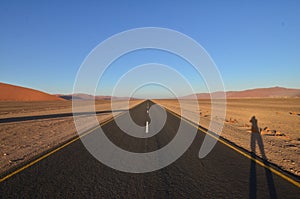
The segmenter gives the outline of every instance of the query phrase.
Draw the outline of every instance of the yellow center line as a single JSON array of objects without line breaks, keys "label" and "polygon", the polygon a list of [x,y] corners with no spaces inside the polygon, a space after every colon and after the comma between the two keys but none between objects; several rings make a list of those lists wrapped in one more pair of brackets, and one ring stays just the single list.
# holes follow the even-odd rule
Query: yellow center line
[{"label": "yellow center line", "polygon": [[182,118],[187,122],[202,132],[210,136],[223,144],[251,160],[255,162],[261,166],[269,170],[273,173],[277,175],[291,183],[299,188],[300,188],[300,183],[279,171],[266,164],[258,159],[255,158],[246,153],[234,146],[221,139],[220,139],[216,136],[208,132],[202,128],[190,121],[189,119],[185,118],[170,110],[165,107],[168,112],[180,119],[181,118]]},{"label": "yellow center line", "polygon": [[[232,145],[222,140],[217,137],[206,131],[189,120],[166,108],[167,111],[178,118],[182,118],[187,122],[202,132],[208,135],[237,152],[260,165],[261,166],[268,169],[268,170],[286,180],[299,188],[300,188],[300,183],[289,177],[285,175],[279,171],[267,165],[258,159],[255,158],[246,153]],[[64,148],[69,145],[85,136],[86,136],[97,129],[101,126],[102,126],[121,116],[127,112],[125,112],[111,118],[97,126],[89,130],[85,133],[82,135],[77,137],[70,141],[55,149],[51,151],[31,162],[11,173],[0,179],[0,183],[11,177],[42,160],[51,155]],[[142,103],[142,102],[131,108],[132,109]]]},{"label": "yellow center line", "polygon": [[[100,127],[103,126],[108,123],[121,116],[125,114],[127,112],[124,112],[120,114],[107,120],[102,123],[101,123],[95,127],[94,127],[83,134],[75,138],[59,147],[58,147],[42,156],[38,158],[18,169],[9,174],[4,177],[0,179],[0,183],[4,181],[22,171],[28,168],[42,160],[53,154],[69,145],[85,136],[86,136],[94,131]],[[134,108],[144,102],[141,102],[129,109],[129,110]]]}]

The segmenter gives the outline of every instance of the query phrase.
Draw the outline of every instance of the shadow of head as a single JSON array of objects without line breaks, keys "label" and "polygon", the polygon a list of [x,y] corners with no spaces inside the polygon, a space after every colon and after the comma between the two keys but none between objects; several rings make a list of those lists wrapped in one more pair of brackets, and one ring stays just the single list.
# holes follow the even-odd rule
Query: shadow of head
[{"label": "shadow of head", "polygon": [[253,117],[250,119],[250,121],[252,124],[251,132],[254,133],[260,133],[259,126],[258,128],[257,120],[255,116],[251,116]]}]

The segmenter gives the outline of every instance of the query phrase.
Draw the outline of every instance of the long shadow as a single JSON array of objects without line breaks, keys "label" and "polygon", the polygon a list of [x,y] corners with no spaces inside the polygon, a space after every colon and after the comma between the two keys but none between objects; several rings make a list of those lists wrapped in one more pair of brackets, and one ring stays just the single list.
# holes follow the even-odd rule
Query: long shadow
[{"label": "long shadow", "polygon": [[65,117],[76,116],[88,115],[95,114],[109,113],[116,112],[120,112],[129,111],[126,109],[121,109],[119,110],[109,110],[93,112],[87,112],[71,113],[66,113],[54,114],[44,115],[28,116],[18,117],[4,118],[0,119],[0,123],[6,123],[17,122],[34,120],[41,119],[48,119]]},{"label": "long shadow", "polygon": [[[261,131],[259,127],[258,126],[258,122],[254,115],[251,119],[250,122],[252,123],[251,132],[251,142],[250,140],[251,154],[252,158],[257,159],[256,152],[256,144],[257,144],[262,156],[263,162],[265,165],[269,166],[266,155],[264,150],[264,146],[263,141],[261,135]],[[250,181],[249,194],[249,198],[257,198],[257,189],[256,168],[256,162],[252,160],[251,159],[250,172],[250,176],[249,183]],[[272,173],[269,169],[265,168],[265,172],[267,181],[268,189],[270,198],[277,198],[276,188],[275,187]]]}]

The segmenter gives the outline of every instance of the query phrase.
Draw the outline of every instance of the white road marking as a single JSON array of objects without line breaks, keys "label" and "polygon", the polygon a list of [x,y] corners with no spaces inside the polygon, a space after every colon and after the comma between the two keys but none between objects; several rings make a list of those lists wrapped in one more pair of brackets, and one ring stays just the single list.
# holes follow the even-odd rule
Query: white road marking
[{"label": "white road marking", "polygon": [[148,133],[149,128],[148,121],[146,121],[146,133]]}]

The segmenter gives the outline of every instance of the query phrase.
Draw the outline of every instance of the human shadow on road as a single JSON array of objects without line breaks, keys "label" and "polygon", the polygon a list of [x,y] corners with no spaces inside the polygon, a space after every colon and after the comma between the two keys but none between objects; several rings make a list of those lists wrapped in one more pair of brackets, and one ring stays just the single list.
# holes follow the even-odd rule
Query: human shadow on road
[{"label": "human shadow on road", "polygon": [[[263,141],[261,135],[261,130],[258,126],[258,122],[255,116],[252,116],[251,120],[249,121],[252,123],[251,132],[251,139],[250,143],[251,151],[251,157],[253,158],[251,161],[250,172],[250,176],[249,183],[250,181],[249,194],[249,198],[257,198],[257,189],[256,168],[256,162],[253,160],[257,159],[256,152],[256,148],[257,144],[262,156],[262,160],[265,165],[269,166],[266,155],[264,150],[264,146]],[[277,196],[276,189],[274,184],[272,172],[269,169],[265,168],[265,171],[268,189],[270,198],[277,198]]]}]

